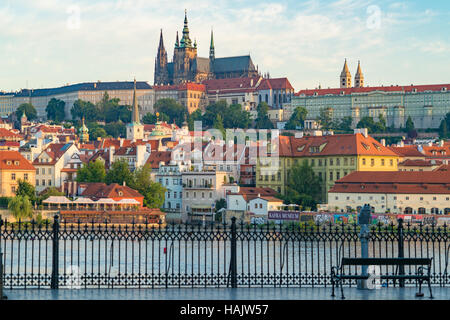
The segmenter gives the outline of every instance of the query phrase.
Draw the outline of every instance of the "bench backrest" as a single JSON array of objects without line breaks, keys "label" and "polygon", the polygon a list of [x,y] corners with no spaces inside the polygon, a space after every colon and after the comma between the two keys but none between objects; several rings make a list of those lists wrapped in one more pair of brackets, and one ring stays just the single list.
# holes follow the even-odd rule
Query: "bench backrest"
[{"label": "bench backrest", "polygon": [[341,266],[347,265],[352,266],[362,265],[366,266],[371,265],[431,265],[432,262],[432,258],[342,258]]}]

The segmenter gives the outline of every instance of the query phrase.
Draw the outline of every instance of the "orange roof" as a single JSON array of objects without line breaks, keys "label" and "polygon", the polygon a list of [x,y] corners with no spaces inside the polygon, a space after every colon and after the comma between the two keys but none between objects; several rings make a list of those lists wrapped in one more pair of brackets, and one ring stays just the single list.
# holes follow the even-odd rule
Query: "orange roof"
[{"label": "orange roof", "polygon": [[346,134],[322,136],[307,136],[300,138],[296,138],[293,136],[279,136],[279,152],[280,156],[293,157],[308,157],[319,156],[342,155],[362,155],[385,156],[398,156],[393,151],[386,147],[370,136],[366,137],[359,133],[357,134]]},{"label": "orange roof", "polygon": [[177,85],[165,85],[155,86],[152,88],[156,91],[183,91],[187,90],[192,91],[199,91],[204,92],[206,88],[204,84],[193,83],[191,82],[181,84]]},{"label": "orange roof", "polygon": [[431,161],[423,160],[411,160],[409,159],[399,163],[399,166],[415,166],[430,167],[443,164],[442,163],[441,161],[440,161],[433,163]]},{"label": "orange roof", "polygon": [[23,138],[23,136],[21,135],[19,135],[11,131],[4,128],[0,128],[0,139],[11,138]]},{"label": "orange roof", "polygon": [[291,84],[287,78],[273,78],[269,79],[264,79],[258,87],[258,90],[267,90],[271,89],[278,90],[285,89],[294,90],[294,89]]},{"label": "orange roof", "polygon": [[[81,195],[85,197],[102,198],[115,198],[119,197],[126,198],[139,198],[144,197],[139,192],[127,186],[122,186],[115,183],[108,185],[104,183],[86,183],[86,188]],[[122,194],[118,193],[121,192]]]},{"label": "orange roof", "polygon": [[218,91],[222,93],[246,92],[256,91],[258,82],[263,79],[260,77],[255,77],[251,78],[247,77],[248,78],[236,78],[216,79],[212,79],[203,81],[203,84],[206,85],[206,91],[210,94],[216,93]]},{"label": "orange roof", "polygon": [[386,172],[378,172],[375,174],[371,172],[356,171],[337,181],[334,186],[330,189],[329,193],[391,193],[414,194],[450,194],[450,171],[445,171],[412,172],[410,171]]},{"label": "orange roof", "polygon": [[17,151],[0,151],[0,170],[36,170],[34,166],[25,158]]},{"label": "orange roof", "polygon": [[160,162],[164,162],[166,164],[170,163],[172,159],[172,152],[170,151],[156,151],[151,153],[146,162],[146,164],[151,164],[149,165],[153,168],[151,169],[157,169],[159,168],[159,164]]},{"label": "orange roof", "polygon": [[409,145],[411,146],[397,147],[393,146],[388,148],[397,154],[402,157],[420,157],[424,158],[426,156],[419,151],[418,150],[416,145]]},{"label": "orange roof", "polygon": [[444,87],[448,92],[450,89],[450,84],[438,84],[436,85],[400,86],[385,86],[373,87],[351,88],[340,88],[324,89],[302,90],[295,94],[297,96],[309,96],[340,95],[342,94],[347,95],[362,93],[367,93],[377,91],[390,92],[394,92],[411,93],[414,89],[417,92],[433,91],[436,92],[441,91]]}]

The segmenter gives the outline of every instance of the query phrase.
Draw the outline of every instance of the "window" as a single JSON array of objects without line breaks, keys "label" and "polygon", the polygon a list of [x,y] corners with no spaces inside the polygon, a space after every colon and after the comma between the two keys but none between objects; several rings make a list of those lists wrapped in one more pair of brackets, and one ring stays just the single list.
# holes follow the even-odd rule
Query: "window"
[{"label": "window", "polygon": [[337,158],[336,161],[336,165],[339,166],[340,166],[340,158]]},{"label": "window", "polygon": [[42,182],[42,186],[45,186],[45,180],[43,178]]},{"label": "window", "polygon": [[11,188],[12,193],[15,193],[16,192],[16,188],[17,187],[13,186]]},{"label": "window", "polygon": [[36,169],[36,174],[39,175],[39,168]]},{"label": "window", "polygon": [[362,165],[365,166],[366,164],[366,160],[364,157],[362,160]]},{"label": "window", "polygon": [[437,199],[437,197],[433,197],[433,200],[436,201]]},{"label": "window", "polygon": [[36,179],[36,186],[39,186],[39,181],[40,180]]},{"label": "window", "polygon": [[340,178],[340,172],[337,172],[337,174],[336,179],[339,180]]},{"label": "window", "polygon": [[329,175],[329,179],[332,180],[333,180],[333,172],[330,172]]},{"label": "window", "polygon": [[384,166],[385,166],[385,159],[381,159],[381,165]]},{"label": "window", "polygon": [[189,197],[189,192],[186,192],[185,197],[187,200]]},{"label": "window", "polygon": [[16,175],[17,174],[13,173],[11,175],[11,180],[16,180]]},{"label": "window", "polygon": [[48,185],[51,186],[52,184],[51,180],[48,180]]},{"label": "window", "polygon": [[393,166],[393,160],[391,158],[390,162],[390,166]]},{"label": "window", "polygon": [[168,194],[168,198],[169,200],[171,196],[171,192],[169,190]]},{"label": "window", "polygon": [[372,157],[371,161],[371,165],[372,167],[375,166],[375,161]]}]

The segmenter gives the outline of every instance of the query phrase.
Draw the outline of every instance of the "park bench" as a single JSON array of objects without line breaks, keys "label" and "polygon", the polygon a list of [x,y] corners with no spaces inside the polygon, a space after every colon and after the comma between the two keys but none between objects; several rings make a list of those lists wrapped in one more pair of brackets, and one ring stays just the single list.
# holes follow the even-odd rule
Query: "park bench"
[{"label": "park bench", "polygon": [[[333,266],[331,269],[332,293],[332,297],[335,297],[335,287],[336,285],[340,287],[342,299],[345,299],[343,291],[343,280],[368,280],[371,275],[346,274],[344,271],[344,266],[397,266],[395,274],[383,274],[377,275],[379,279],[384,280],[396,280],[394,281],[415,280],[419,282],[419,292],[415,294],[418,298],[423,296],[422,289],[422,282],[427,281],[430,294],[430,298],[433,298],[431,287],[431,270],[432,258],[346,258],[342,258],[340,266]],[[403,268],[408,265],[411,266],[418,266],[416,274],[398,274],[399,267]]]}]

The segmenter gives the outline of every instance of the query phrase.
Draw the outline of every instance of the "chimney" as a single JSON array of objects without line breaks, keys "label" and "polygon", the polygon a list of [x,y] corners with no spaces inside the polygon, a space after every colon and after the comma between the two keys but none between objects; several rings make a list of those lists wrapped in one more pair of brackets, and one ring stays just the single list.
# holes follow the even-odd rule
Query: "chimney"
[{"label": "chimney", "polygon": [[115,147],[114,146],[110,146],[109,151],[109,164],[110,168],[113,162],[114,162],[113,160],[115,151]]},{"label": "chimney", "polygon": [[123,186],[126,186],[126,181],[124,180],[123,182]]},{"label": "chimney", "polygon": [[120,146],[121,148],[123,145],[123,138],[119,138]]},{"label": "chimney", "polygon": [[444,147],[444,140],[440,140],[439,143],[439,147]]},{"label": "chimney", "polygon": [[386,146],[386,140],[385,139],[381,139],[381,143],[385,148]]}]

